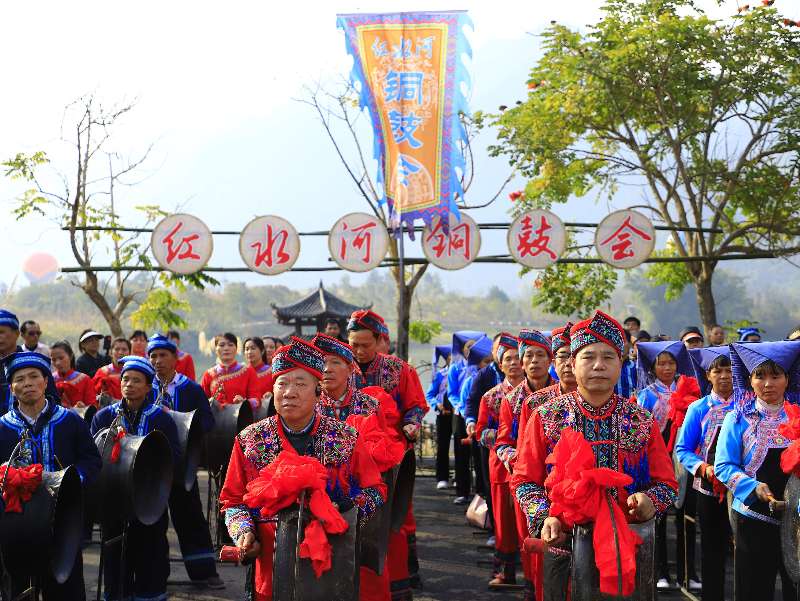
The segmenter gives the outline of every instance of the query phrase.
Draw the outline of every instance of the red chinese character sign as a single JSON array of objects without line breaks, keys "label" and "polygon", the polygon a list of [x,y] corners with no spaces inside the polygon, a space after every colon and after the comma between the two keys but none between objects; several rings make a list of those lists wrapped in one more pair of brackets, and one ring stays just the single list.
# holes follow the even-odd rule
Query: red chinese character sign
[{"label": "red chinese character sign", "polygon": [[625,269],[636,267],[645,261],[653,251],[655,243],[655,230],[650,220],[641,213],[631,210],[620,210],[612,213],[605,217],[597,227],[595,235],[595,247],[601,259],[613,267]]},{"label": "red chinese character sign", "polygon": [[445,231],[441,218],[436,217],[431,226],[426,226],[423,231],[422,242],[423,252],[430,263],[442,269],[451,270],[461,269],[473,262],[478,255],[481,243],[480,230],[474,220],[462,212],[460,220],[451,214],[449,218],[449,233]]},{"label": "red chinese character sign", "polygon": [[201,271],[207,264],[211,257],[213,250],[213,240],[212,233],[203,221],[191,215],[185,214],[175,214],[166,217],[155,226],[151,236],[151,249],[158,265],[166,270],[177,274],[186,275]]},{"label": "red chinese character sign", "polygon": [[550,211],[542,210],[531,210],[520,215],[513,221],[508,231],[507,238],[509,251],[515,261],[527,267],[538,269],[543,269],[556,262],[563,252],[566,245],[566,230],[561,219]]},{"label": "red chinese character sign", "polygon": [[356,272],[365,272],[378,266],[385,257],[389,242],[389,235],[383,223],[374,216],[364,213],[352,213],[344,216],[337,221],[331,229],[328,239],[329,251],[332,258],[339,266],[346,270]]},{"label": "red chinese character sign", "polygon": [[276,275],[288,270],[293,266],[299,256],[300,248],[300,241],[296,230],[289,222],[279,216],[269,215],[256,218],[249,222],[241,232],[239,243],[240,256],[251,271],[266,275]]}]

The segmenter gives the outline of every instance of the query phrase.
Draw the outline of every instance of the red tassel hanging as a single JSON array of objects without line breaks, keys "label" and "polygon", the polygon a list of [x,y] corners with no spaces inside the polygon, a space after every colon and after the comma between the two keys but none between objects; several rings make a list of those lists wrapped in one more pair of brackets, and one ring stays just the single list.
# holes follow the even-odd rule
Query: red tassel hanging
[{"label": "red tassel hanging", "polygon": [[116,434],[114,438],[114,442],[110,458],[111,463],[117,463],[119,460],[121,452],[121,441],[127,433],[123,430],[119,429]]},{"label": "red tassel hanging", "polygon": [[5,503],[5,512],[10,512],[21,513],[23,509],[23,503],[29,501],[35,491],[41,483],[42,479],[43,466],[39,464],[32,465],[19,468],[6,465],[0,466],[0,483],[5,477],[5,486],[3,492],[3,499]]}]

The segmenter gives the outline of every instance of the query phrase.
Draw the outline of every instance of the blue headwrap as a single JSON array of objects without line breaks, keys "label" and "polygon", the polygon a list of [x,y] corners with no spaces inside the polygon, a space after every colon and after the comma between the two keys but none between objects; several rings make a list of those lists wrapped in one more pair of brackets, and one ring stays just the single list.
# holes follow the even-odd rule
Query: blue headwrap
[{"label": "blue headwrap", "polygon": [[349,363],[353,363],[353,351],[351,346],[337,339],[327,335],[319,333],[312,339],[311,344],[315,346],[322,351],[326,355],[332,354],[337,356]]},{"label": "blue headwrap", "polygon": [[439,359],[444,359],[446,364],[447,359],[450,358],[452,352],[451,345],[435,345],[432,360],[433,365],[438,365]]},{"label": "blue headwrap", "polygon": [[529,347],[536,346],[542,348],[552,360],[553,353],[552,355],[551,341],[547,336],[538,330],[528,329],[524,329],[520,331],[518,338],[519,341],[518,352],[521,359]]},{"label": "blue headwrap", "polygon": [[469,351],[468,363],[471,365],[479,365],[486,357],[491,355],[492,351],[493,343],[491,339],[484,335],[484,336],[476,341]]},{"label": "blue headwrap", "polygon": [[19,322],[17,316],[13,313],[4,309],[0,309],[0,326],[4,326],[9,327],[16,330],[19,330]]},{"label": "blue headwrap", "polygon": [[796,341],[784,341],[753,343],[734,343],[730,344],[734,392],[734,396],[737,401],[743,401],[751,398],[753,394],[750,382],[750,375],[758,366],[769,360],[773,361],[785,371],[788,377],[788,384],[785,395],[787,399],[794,403],[800,403],[800,340]]},{"label": "blue headwrap", "polygon": [[654,370],[657,357],[664,352],[670,354],[677,363],[677,374],[694,378],[695,372],[691,359],[685,346],[682,341],[659,341],[657,342],[644,342],[637,344],[637,388],[642,389],[653,383],[655,379]]},{"label": "blue headwrap", "polygon": [[506,350],[512,349],[518,352],[519,344],[519,339],[508,333],[504,332],[500,334],[498,341],[497,360],[501,361]]},{"label": "blue headwrap", "polygon": [[156,373],[149,360],[143,357],[133,355],[129,355],[119,360],[122,365],[120,375],[124,375],[127,371],[132,370],[137,371],[145,375],[150,383],[155,377]]},{"label": "blue headwrap", "polygon": [[10,361],[6,364],[5,371],[6,380],[10,382],[15,372],[27,368],[37,368],[42,372],[45,378],[51,377],[51,362],[50,358],[37,352],[25,351],[12,353]]},{"label": "blue headwrap", "polygon": [[710,394],[712,387],[706,375],[711,365],[719,356],[731,357],[729,346],[715,346],[713,347],[688,349],[689,354],[693,364],[695,375],[702,393],[704,395]]},{"label": "blue headwrap", "polygon": [[168,338],[160,334],[155,334],[149,338],[146,350],[148,356],[153,350],[160,349],[165,349],[177,354],[177,346]]},{"label": "blue headwrap", "polygon": [[464,345],[471,340],[476,341],[487,335],[483,332],[477,331],[458,331],[453,334],[452,345],[451,344],[452,355],[451,359],[454,360],[457,358],[463,358],[464,354]]},{"label": "blue headwrap", "polygon": [[754,327],[746,327],[737,329],[737,334],[739,334],[739,342],[745,342],[747,337],[751,335],[757,335],[761,340],[761,334],[758,328]]}]

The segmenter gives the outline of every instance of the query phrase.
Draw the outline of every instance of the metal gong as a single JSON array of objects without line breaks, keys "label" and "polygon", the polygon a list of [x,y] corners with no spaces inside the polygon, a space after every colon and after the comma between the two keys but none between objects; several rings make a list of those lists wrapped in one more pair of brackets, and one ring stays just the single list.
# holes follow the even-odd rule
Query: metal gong
[{"label": "metal gong", "polygon": [[677,453],[673,453],[673,464],[675,477],[678,485],[677,496],[674,504],[677,509],[681,509],[685,502],[688,491],[691,485],[692,476],[683,465],[678,458]]},{"label": "metal gong", "polygon": [[788,481],[784,493],[784,498],[787,506],[783,512],[781,524],[781,542],[784,565],[791,579],[796,583],[800,582],[800,479],[793,474]]},{"label": "metal gong", "polygon": [[302,502],[279,512],[276,530],[275,548],[273,559],[273,601],[357,601],[359,589],[359,540],[357,510],[355,506],[342,514],[349,526],[346,532],[340,535],[327,535],[332,549],[331,568],[317,578],[313,571],[310,560],[298,557],[300,544],[303,539],[302,533],[308,521],[308,511],[302,509]]},{"label": "metal gong", "polygon": [[60,471],[42,473],[42,482],[29,500],[23,504],[21,513],[5,513],[0,520],[0,543],[5,554],[13,554],[16,560],[23,559],[32,566],[39,564],[43,558],[47,560],[50,573],[57,582],[64,583],[72,572],[76,557],[81,545],[83,522],[83,494],[80,477],[74,465]]},{"label": "metal gong", "polygon": [[[593,524],[576,526],[574,530],[571,581],[571,601],[599,601],[610,597],[601,595],[599,588],[599,573],[595,564],[593,541]],[[642,544],[638,547],[636,555],[636,587],[632,596],[612,598],[630,601],[656,601],[655,577],[655,518],[642,523],[628,525],[643,540]]]}]

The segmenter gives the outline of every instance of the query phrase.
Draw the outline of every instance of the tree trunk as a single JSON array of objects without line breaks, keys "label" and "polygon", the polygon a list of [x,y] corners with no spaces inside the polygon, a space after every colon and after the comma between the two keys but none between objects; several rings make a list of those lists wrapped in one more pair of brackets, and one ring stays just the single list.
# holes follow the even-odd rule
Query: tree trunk
[{"label": "tree trunk", "polygon": [[696,298],[706,337],[707,338],[711,327],[717,323],[716,308],[712,287],[713,269],[708,267],[704,266],[699,276],[695,280]]}]

